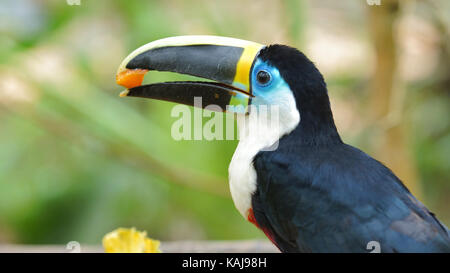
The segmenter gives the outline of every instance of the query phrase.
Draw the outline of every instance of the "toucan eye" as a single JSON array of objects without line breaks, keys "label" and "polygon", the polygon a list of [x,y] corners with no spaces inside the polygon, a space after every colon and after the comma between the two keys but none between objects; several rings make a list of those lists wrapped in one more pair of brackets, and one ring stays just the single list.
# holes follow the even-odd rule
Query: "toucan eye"
[{"label": "toucan eye", "polygon": [[259,84],[265,85],[269,83],[271,79],[271,77],[270,73],[264,70],[262,70],[257,73],[257,77],[256,77]]}]

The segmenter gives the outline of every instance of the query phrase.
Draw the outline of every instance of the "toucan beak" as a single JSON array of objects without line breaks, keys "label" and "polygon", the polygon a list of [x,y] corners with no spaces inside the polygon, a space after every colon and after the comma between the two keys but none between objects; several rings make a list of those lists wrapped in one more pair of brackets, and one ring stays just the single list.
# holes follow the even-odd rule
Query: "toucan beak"
[{"label": "toucan beak", "polygon": [[[201,97],[203,108],[211,104],[218,105],[223,111],[234,112],[247,112],[252,95],[250,75],[253,64],[259,52],[264,46],[256,43],[238,39],[215,36],[177,36],[154,41],[137,49],[127,56],[120,66],[116,76],[117,83],[127,88],[121,95],[156,99],[170,101],[194,106],[194,97]],[[150,70],[167,71],[191,75],[214,81],[215,82],[190,81],[170,82],[142,85],[144,74]]]}]

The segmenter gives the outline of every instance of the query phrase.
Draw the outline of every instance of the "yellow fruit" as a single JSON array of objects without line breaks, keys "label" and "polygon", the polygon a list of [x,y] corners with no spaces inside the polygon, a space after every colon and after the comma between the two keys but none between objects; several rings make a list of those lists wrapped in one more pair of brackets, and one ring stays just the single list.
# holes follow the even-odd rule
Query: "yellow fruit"
[{"label": "yellow fruit", "polygon": [[159,253],[161,252],[159,248],[160,243],[158,240],[154,240],[146,237],[146,232],[140,232],[133,228],[129,229],[125,228],[118,228],[104,236],[102,241],[104,249],[106,253]]}]

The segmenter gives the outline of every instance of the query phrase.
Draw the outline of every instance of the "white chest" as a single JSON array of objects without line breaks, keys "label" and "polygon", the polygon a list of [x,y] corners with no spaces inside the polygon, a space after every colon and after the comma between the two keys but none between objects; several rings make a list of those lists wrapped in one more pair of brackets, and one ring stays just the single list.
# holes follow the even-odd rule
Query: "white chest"
[{"label": "white chest", "polygon": [[[291,131],[299,123],[299,116],[297,111],[289,111],[289,118],[284,115],[278,116],[278,113],[272,111],[269,117],[259,115],[255,112],[247,116],[238,116],[237,120],[238,124],[240,141],[229,165],[229,180],[231,193],[235,206],[244,218],[248,219],[248,211],[251,207],[251,201],[252,195],[255,191],[257,186],[257,174],[253,165],[253,160],[257,153],[263,150],[275,150],[278,146],[278,141],[282,135]],[[281,124],[280,119],[285,121]]]},{"label": "white chest", "polygon": [[251,197],[256,189],[256,172],[253,166],[253,159],[257,152],[250,141],[241,141],[239,143],[229,166],[229,182],[231,194],[235,205],[238,210],[244,218],[247,218],[248,211],[251,206]]}]

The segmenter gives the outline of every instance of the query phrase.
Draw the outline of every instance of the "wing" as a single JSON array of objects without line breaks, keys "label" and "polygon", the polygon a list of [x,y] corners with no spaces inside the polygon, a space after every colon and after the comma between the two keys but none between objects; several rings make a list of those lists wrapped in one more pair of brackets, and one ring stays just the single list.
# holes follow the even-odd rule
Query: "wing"
[{"label": "wing", "polygon": [[254,158],[254,166],[258,175],[257,179],[258,187],[252,198],[253,209],[257,223],[270,230],[278,247],[285,252],[368,252],[368,242],[375,241],[381,244],[381,252],[450,252],[450,240],[447,228],[440,223],[407,189],[389,169],[359,150],[346,144],[332,148],[308,150],[304,149],[300,152],[261,152]]}]

